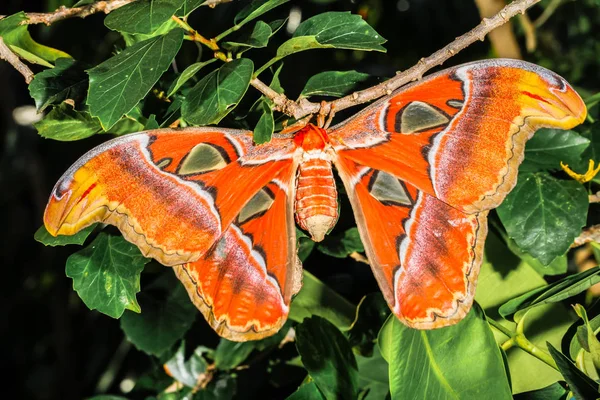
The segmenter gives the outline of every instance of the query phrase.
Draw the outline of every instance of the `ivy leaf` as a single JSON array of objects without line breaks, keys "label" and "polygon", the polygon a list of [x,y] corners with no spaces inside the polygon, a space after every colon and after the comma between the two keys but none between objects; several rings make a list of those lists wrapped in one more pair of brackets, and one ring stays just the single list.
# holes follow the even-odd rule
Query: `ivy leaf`
[{"label": "ivy leaf", "polygon": [[597,283],[600,282],[600,267],[595,267],[580,273],[568,276],[558,281],[543,287],[532,290],[505,303],[498,310],[501,316],[506,319],[508,317],[514,315],[515,321],[518,321],[525,311],[537,306],[545,304],[558,302],[576,295]]},{"label": "ivy leaf", "polygon": [[114,318],[119,318],[126,308],[135,312],[140,312],[140,307],[136,299],[136,295],[140,290],[140,275],[145,265],[150,260],[143,257],[136,246],[128,242],[120,236],[112,236],[101,231],[93,242],[85,248],[73,254],[67,259],[66,268],[66,275],[73,279],[73,288],[89,309],[96,310]]},{"label": "ivy leaf", "polygon": [[[475,303],[467,316],[456,325],[434,330],[417,330],[409,328],[392,315],[381,330],[379,337],[379,344],[383,355],[390,365],[389,372],[391,398],[438,399],[486,398],[492,393],[494,399],[513,399],[505,370],[503,359],[482,309]],[[419,377],[427,377],[426,384]]]},{"label": "ivy leaf", "polygon": [[380,329],[390,315],[390,310],[386,302],[381,293],[372,293],[362,298],[358,306],[355,320],[347,333],[350,345],[354,348],[356,347],[361,355],[366,356],[371,356]]},{"label": "ivy leaf", "polygon": [[253,135],[253,139],[256,144],[261,144],[266,143],[270,141],[273,133],[275,125],[274,121],[273,112],[269,103],[269,101],[263,98],[260,102],[260,108],[262,109],[262,113],[260,118],[254,130]]},{"label": "ivy leaf", "polygon": [[542,169],[560,169],[560,163],[571,165],[580,163],[582,153],[590,145],[590,140],[583,137],[574,131],[567,131],[556,129],[541,129],[528,141],[525,150],[525,159],[520,170],[525,171],[530,170],[534,171]]},{"label": "ivy leaf", "polygon": [[189,80],[201,69],[207,65],[211,64],[212,62],[216,61],[216,57],[212,59],[204,62],[199,62],[192,64],[185,69],[173,83],[168,91],[167,97],[171,97]]},{"label": "ivy leaf", "polygon": [[207,75],[194,86],[189,92],[181,108],[183,118],[188,122],[195,125],[206,125],[215,124],[219,122],[237,105],[244,95],[249,85],[253,71],[253,63],[251,60],[242,58],[226,63],[220,68]]},{"label": "ivy leaf", "polygon": [[87,103],[90,107],[90,114],[99,118],[105,130],[111,128],[121,117],[135,107],[141,99],[145,97],[163,73],[171,64],[183,41],[183,30],[173,30],[165,35],[149,39],[131,46],[120,53],[88,71],[90,79],[90,85]]},{"label": "ivy leaf", "polygon": [[21,24],[29,19],[23,11],[9,16],[0,20],[0,36],[8,47],[20,57],[32,63],[42,65],[48,67],[53,67],[52,63],[61,58],[70,58],[70,55],[62,51],[41,45],[33,40],[28,31],[27,24]]},{"label": "ivy leaf", "polygon": [[191,302],[185,289],[172,273],[164,273],[143,291],[139,296],[142,312],[138,314],[130,312],[125,313],[120,320],[121,327],[128,339],[132,343],[140,350],[152,355],[159,356],[172,347],[188,330],[193,323],[198,312]]},{"label": "ivy leaf", "polygon": [[73,244],[82,245],[94,229],[96,225],[95,224],[87,227],[81,230],[74,235],[69,236],[65,235],[52,236],[46,229],[44,225],[43,225],[35,232],[34,237],[35,240],[47,246],[51,246],[51,247],[68,245]]},{"label": "ivy leaf", "polygon": [[547,344],[550,354],[556,363],[559,370],[569,385],[570,390],[575,394],[578,399],[596,399],[600,397],[599,387],[598,383],[593,380],[576,367],[575,364],[553,346],[549,342]]},{"label": "ivy leaf", "polygon": [[35,101],[37,110],[42,111],[50,105],[59,104],[68,99],[78,102],[86,96],[88,78],[84,71],[79,67],[75,60],[68,58],[61,58],[56,60],[56,64],[54,68],[45,70],[35,75],[34,79],[29,86],[29,91],[31,96]]},{"label": "ivy leaf", "polygon": [[313,275],[304,270],[303,279],[303,285],[300,291],[294,298],[290,309],[289,318],[294,321],[301,322],[306,318],[314,315],[322,317],[326,319],[342,330],[347,330],[353,322],[355,314],[356,307],[327,286]]},{"label": "ivy leaf", "polygon": [[510,237],[514,239],[518,246],[540,260],[544,265],[548,265],[557,257],[565,253],[578,235],[586,222],[588,206],[588,196],[584,187],[575,181],[565,181],[556,179],[546,173],[521,173],[516,186],[497,209],[498,214]]},{"label": "ivy leaf", "polygon": [[139,0],[116,9],[105,17],[105,26],[112,30],[135,34],[150,34],[158,29],[164,23],[169,20],[184,3],[184,0]]},{"label": "ivy leaf", "polygon": [[307,97],[314,96],[324,96],[341,97],[355,90],[359,84],[367,80],[370,76],[367,74],[354,71],[324,71],[313,76],[309,79],[301,93],[301,96]]},{"label": "ivy leaf", "polygon": [[354,227],[345,231],[343,234],[334,236],[327,236],[325,240],[317,245],[317,249],[321,252],[327,255],[338,258],[347,258],[351,253],[358,252],[364,252],[364,247],[360,238],[358,228]]},{"label": "ivy leaf", "polygon": [[189,387],[193,388],[197,386],[199,376],[206,372],[208,365],[202,354],[209,352],[211,350],[201,346],[196,348],[195,350],[188,360],[185,360],[185,342],[182,341],[177,351],[164,365],[165,370],[174,378],[178,381]]},{"label": "ivy leaf", "polygon": [[102,127],[99,121],[87,112],[74,110],[72,106],[66,103],[63,103],[56,107],[41,120],[33,124],[37,130],[39,135],[45,138],[61,141],[74,141],[86,138],[98,133],[102,132]]},{"label": "ivy leaf", "polygon": [[238,13],[234,18],[234,22],[238,27],[243,25],[250,21],[283,4],[288,2],[290,0],[255,0],[247,6]]},{"label": "ivy leaf", "polygon": [[356,399],[358,390],[358,367],[349,343],[342,333],[328,321],[317,316],[306,319],[296,327],[296,345],[304,366],[320,390],[327,399]]}]

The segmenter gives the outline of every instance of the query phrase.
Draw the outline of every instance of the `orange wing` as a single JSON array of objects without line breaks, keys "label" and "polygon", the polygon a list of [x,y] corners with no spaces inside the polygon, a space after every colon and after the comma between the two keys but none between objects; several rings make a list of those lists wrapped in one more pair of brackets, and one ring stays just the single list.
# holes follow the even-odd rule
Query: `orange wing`
[{"label": "orange wing", "polygon": [[294,143],[288,139],[275,139],[264,146],[253,146],[251,132],[209,128],[191,128],[182,130],[165,129],[129,135],[112,140],[90,151],[72,166],[59,181],[52,192],[44,217],[45,224],[50,234],[72,234],[95,222],[103,222],[117,226],[125,238],[138,246],[143,253],[166,265],[176,265],[175,272],[185,286],[192,300],[219,334],[233,340],[257,339],[275,333],[286,320],[291,297],[300,289],[301,268],[296,255],[296,244],[293,214],[294,182],[297,166]]},{"label": "orange wing", "polygon": [[451,325],[466,315],[472,303],[487,229],[486,220],[487,210],[498,206],[516,182],[518,167],[524,156],[524,144],[539,127],[571,128],[585,120],[586,110],[583,101],[564,79],[541,67],[515,60],[491,60],[463,65],[437,73],[417,83],[408,86],[369,107],[355,117],[333,128],[329,134],[337,154],[335,163],[349,194],[362,238],[378,282],[392,310],[408,326],[425,329]]}]

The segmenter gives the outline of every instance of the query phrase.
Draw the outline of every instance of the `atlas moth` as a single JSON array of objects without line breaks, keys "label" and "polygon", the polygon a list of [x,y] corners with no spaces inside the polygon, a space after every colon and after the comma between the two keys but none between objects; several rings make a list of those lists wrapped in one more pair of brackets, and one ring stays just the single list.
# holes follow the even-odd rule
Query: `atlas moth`
[{"label": "atlas moth", "polygon": [[337,172],[348,195],[370,265],[388,305],[398,319],[412,328],[431,329],[456,324],[471,309],[487,230],[487,212],[499,205],[515,184],[526,142],[539,127],[570,129],[584,121],[587,112],[582,100],[563,78],[548,70],[522,61],[496,59],[462,65],[438,72],[394,92],[328,130],[310,123],[295,133],[275,135],[268,144],[255,145],[250,131],[208,127],[151,130],[119,137],[92,149],[67,170],[52,191],[43,220],[51,235],[71,235],[97,221],[117,226],[127,240],[137,245],[143,254],[173,268],[193,302],[218,334],[234,341],[256,340],[276,333],[286,321],[292,298],[301,288],[302,268],[297,256],[296,222],[318,242],[337,221],[338,201],[332,166]]}]

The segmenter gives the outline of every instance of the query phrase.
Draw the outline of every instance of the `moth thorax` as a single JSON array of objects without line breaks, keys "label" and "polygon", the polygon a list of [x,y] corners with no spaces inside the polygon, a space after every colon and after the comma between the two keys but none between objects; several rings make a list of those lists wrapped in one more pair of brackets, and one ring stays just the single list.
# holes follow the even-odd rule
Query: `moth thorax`
[{"label": "moth thorax", "polygon": [[331,230],[337,221],[338,215],[337,193],[331,165],[331,161],[321,158],[306,159],[300,164],[297,177],[295,208],[296,219],[299,226],[303,229],[309,232],[314,241],[322,241],[326,233]]}]

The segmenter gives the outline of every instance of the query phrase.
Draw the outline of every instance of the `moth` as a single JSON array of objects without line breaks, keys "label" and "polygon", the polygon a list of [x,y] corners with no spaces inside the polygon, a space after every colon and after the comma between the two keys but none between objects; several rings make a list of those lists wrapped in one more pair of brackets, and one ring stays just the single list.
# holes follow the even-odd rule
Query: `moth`
[{"label": "moth", "polygon": [[401,322],[416,329],[431,329],[455,324],[467,314],[472,304],[486,236],[488,211],[498,206],[515,185],[526,142],[540,126],[569,129],[583,122],[587,113],[583,101],[564,79],[544,68],[521,61],[498,59],[466,64],[441,71],[382,98],[354,116],[327,130],[311,124],[292,134],[276,135],[268,144],[254,145],[251,131],[206,127],[154,130],[121,136],[92,149],[68,169],[53,189],[44,216],[45,227],[53,235],[71,235],[97,221],[116,226],[143,254],[173,268],[192,300],[218,334],[234,341],[256,340],[276,333],[286,321],[292,297],[301,289],[301,265],[298,259],[295,221],[318,242],[333,228],[338,216],[337,192],[333,172],[334,166],[349,197],[368,260],[390,309]]}]

